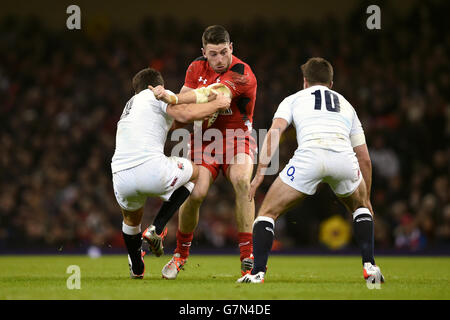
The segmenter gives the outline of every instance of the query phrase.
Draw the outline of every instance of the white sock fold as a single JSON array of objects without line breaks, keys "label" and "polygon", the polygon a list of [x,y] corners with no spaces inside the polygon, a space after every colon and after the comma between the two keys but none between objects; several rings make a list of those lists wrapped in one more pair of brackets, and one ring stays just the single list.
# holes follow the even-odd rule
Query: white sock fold
[{"label": "white sock fold", "polygon": [[263,216],[258,216],[255,220],[253,224],[253,227],[257,222],[261,221],[265,221],[268,222],[272,224],[273,227],[275,223],[275,221],[271,217]]},{"label": "white sock fold", "polygon": [[369,209],[367,208],[362,207],[357,209],[356,209],[354,213],[353,214],[353,220],[355,220],[357,216],[361,215],[362,214],[369,214],[371,217],[372,215]]},{"label": "white sock fold", "polygon": [[135,235],[140,233],[141,231],[141,224],[140,224],[136,226],[130,226],[124,223],[123,221],[122,228],[123,233],[127,234],[128,235]]},{"label": "white sock fold", "polygon": [[193,182],[190,181],[188,182],[183,186],[187,188],[185,189],[188,189],[191,194],[192,192],[192,191],[195,185]]}]

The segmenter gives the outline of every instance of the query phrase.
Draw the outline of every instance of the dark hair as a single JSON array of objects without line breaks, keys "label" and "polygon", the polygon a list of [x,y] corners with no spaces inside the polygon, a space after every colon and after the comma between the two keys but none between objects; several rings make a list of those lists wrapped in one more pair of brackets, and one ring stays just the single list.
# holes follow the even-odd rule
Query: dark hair
[{"label": "dark hair", "polygon": [[330,63],[326,60],[322,58],[318,57],[314,57],[309,59],[306,63],[301,66],[301,69],[303,73],[304,78],[307,80],[310,85],[318,84],[322,84],[331,85],[333,78],[333,68]]},{"label": "dark hair", "polygon": [[206,28],[202,36],[202,43],[204,48],[208,44],[214,44],[229,43],[230,41],[230,37],[228,32],[223,26],[219,25],[213,25]]},{"label": "dark hair", "polygon": [[133,77],[132,81],[132,85],[134,90],[136,94],[143,90],[147,89],[149,85],[155,87],[159,85],[164,85],[164,81],[160,72],[154,69],[150,68],[147,68],[140,71]]}]

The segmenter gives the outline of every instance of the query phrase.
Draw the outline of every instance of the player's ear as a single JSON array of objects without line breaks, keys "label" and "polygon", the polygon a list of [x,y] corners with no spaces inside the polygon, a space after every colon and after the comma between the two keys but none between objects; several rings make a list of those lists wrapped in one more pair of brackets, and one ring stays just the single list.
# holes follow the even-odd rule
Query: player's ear
[{"label": "player's ear", "polygon": [[201,48],[202,54],[205,59],[206,57],[206,52],[204,48]]},{"label": "player's ear", "polygon": [[309,86],[307,81],[305,77],[303,77],[303,89],[309,88],[307,87]]},{"label": "player's ear", "polygon": [[331,89],[333,85],[333,81],[331,81],[330,84],[329,89]]},{"label": "player's ear", "polygon": [[229,50],[230,50],[232,54],[233,51],[233,44],[231,41],[229,45]]}]

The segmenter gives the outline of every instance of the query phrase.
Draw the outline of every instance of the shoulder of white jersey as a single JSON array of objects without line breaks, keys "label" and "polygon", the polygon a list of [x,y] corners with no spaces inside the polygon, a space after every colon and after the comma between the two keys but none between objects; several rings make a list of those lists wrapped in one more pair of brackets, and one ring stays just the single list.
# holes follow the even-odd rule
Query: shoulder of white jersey
[{"label": "shoulder of white jersey", "polygon": [[304,90],[299,90],[301,91],[298,91],[290,95],[285,97],[284,101],[287,103],[291,103],[299,97],[301,96]]},{"label": "shoulder of white jersey", "polygon": [[294,104],[297,100],[302,98],[303,97],[308,96],[308,92],[306,90],[308,89],[302,89],[286,97],[283,101],[283,103],[288,104]]},{"label": "shoulder of white jersey", "polygon": [[137,94],[135,94],[133,103],[136,105],[143,105],[152,104],[154,99],[156,101],[152,91],[148,89],[146,89],[141,91]]},{"label": "shoulder of white jersey", "polygon": [[273,117],[274,119],[277,118],[281,118],[285,119],[288,123],[291,123],[292,119],[292,114],[293,104],[296,99],[298,96],[299,92],[290,95],[284,98],[280,103],[277,108]]},{"label": "shoulder of white jersey", "polygon": [[[135,103],[141,103],[148,104],[159,107],[165,114],[166,112],[167,105],[164,101],[158,100],[155,97],[152,90],[148,89],[145,89],[135,95]],[[165,90],[170,94],[175,94],[169,90]]]},{"label": "shoulder of white jersey", "polygon": [[135,99],[154,99],[154,97],[153,92],[149,89],[145,89],[139,92],[139,93],[135,95]]},{"label": "shoulder of white jersey", "polygon": [[[147,96],[149,95],[154,97],[153,91],[147,88],[148,89],[145,89],[139,92],[137,95]],[[174,94],[173,92],[167,89],[164,89],[170,94]]]}]

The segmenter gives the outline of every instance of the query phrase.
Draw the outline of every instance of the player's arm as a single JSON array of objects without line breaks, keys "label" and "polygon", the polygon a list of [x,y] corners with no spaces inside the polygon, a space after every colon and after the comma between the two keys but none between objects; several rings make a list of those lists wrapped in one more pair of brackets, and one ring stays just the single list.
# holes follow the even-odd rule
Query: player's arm
[{"label": "player's arm", "polygon": [[371,189],[372,179],[372,165],[368,149],[366,142],[364,133],[362,132],[350,137],[353,149],[355,153],[358,160],[359,165],[366,187],[369,206],[370,211],[373,213],[370,200]]},{"label": "player's arm", "polygon": [[226,86],[222,84],[218,83],[207,87],[203,87],[195,89],[192,89],[184,86],[179,94],[172,94],[168,92],[161,86],[154,87],[150,86],[149,87],[153,92],[156,98],[165,102],[169,104],[194,104],[205,103],[214,100],[218,92],[220,92],[229,97],[232,98],[232,94],[230,89]]},{"label": "player's arm", "polygon": [[366,143],[353,147],[354,151],[358,160],[359,166],[366,185],[367,193],[370,201],[371,188],[372,180],[372,165],[370,157]]},{"label": "player's arm", "polygon": [[[175,130],[176,129],[185,127],[188,124],[180,122],[176,120],[174,120],[172,125],[171,130]],[[189,87],[185,85],[183,85],[180,91],[180,93],[186,93],[188,91],[194,90],[194,89]]]},{"label": "player's arm", "polygon": [[253,199],[257,189],[264,180],[265,173],[270,163],[274,153],[278,149],[281,136],[288,126],[288,122],[282,118],[274,118],[272,125],[265,137],[260,153],[259,160],[255,175],[251,183],[249,194],[249,202]]},{"label": "player's arm", "polygon": [[353,148],[359,163],[360,169],[366,185],[368,194],[370,194],[371,190],[372,176],[372,165],[370,157],[366,143]]},{"label": "player's arm", "polygon": [[371,161],[366,142],[364,131],[360,120],[355,110],[353,109],[354,114],[352,123],[352,127],[350,133],[350,139],[351,145],[356,155],[363,178],[365,182],[367,193],[367,199],[369,204],[369,208],[373,216],[373,211],[371,207],[370,200],[371,189],[372,179],[372,166]]},{"label": "player's arm", "polygon": [[228,108],[231,102],[231,99],[221,93],[218,93],[213,101],[197,104],[177,104],[175,105],[171,104],[167,106],[166,112],[173,118],[177,121],[183,123],[188,123],[192,122],[196,120],[203,120],[204,118],[209,116],[217,111]]},{"label": "player's arm", "polygon": [[195,88],[191,88],[185,85],[183,85],[180,91],[180,94],[185,93],[189,91],[195,90],[193,89]]}]

